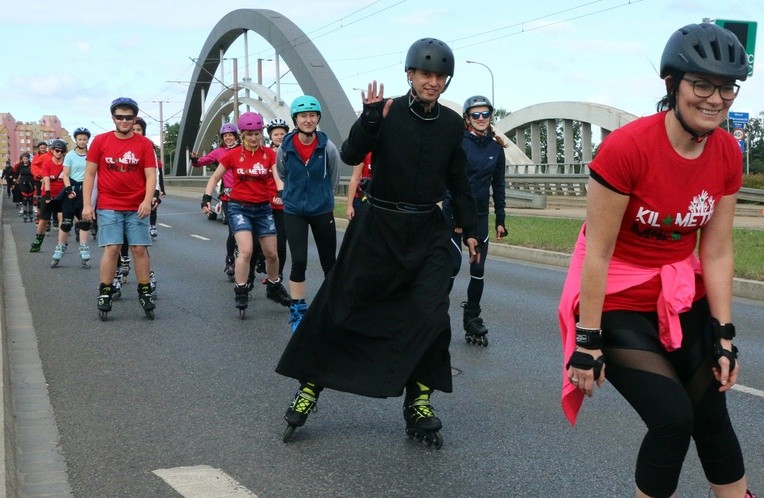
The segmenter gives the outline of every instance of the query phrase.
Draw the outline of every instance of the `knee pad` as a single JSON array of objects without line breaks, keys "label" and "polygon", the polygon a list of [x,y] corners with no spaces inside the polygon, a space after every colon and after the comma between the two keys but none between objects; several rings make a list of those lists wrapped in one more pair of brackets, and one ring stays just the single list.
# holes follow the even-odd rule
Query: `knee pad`
[{"label": "knee pad", "polygon": [[80,230],[88,231],[90,230],[92,226],[92,222],[90,221],[80,221],[76,224]]},{"label": "knee pad", "polygon": [[69,233],[71,230],[73,226],[73,222],[71,218],[65,218],[67,219],[63,219],[61,223],[59,228],[64,232]]}]

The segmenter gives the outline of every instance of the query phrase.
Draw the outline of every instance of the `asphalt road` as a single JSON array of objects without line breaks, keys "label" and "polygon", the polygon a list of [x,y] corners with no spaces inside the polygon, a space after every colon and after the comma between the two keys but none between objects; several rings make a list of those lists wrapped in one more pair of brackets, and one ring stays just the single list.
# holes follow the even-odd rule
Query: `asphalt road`
[{"label": "asphalt road", "polygon": [[[48,268],[55,238],[47,237],[39,254],[28,253],[34,225],[24,224],[7,203],[2,222],[10,226],[60,440],[70,487],[76,497],[164,497],[193,496],[173,489],[156,471],[207,465],[239,484],[239,496],[507,496],[604,497],[633,495],[633,464],[644,430],[634,412],[608,383],[586,402],[577,426],[570,428],[559,407],[561,355],[555,310],[565,271],[493,258],[487,263],[483,315],[490,330],[488,348],[468,346],[463,339],[459,302],[465,298],[467,278],[464,266],[452,295],[454,394],[436,394],[432,401],[444,424],[444,447],[438,451],[405,438],[400,399],[369,399],[332,391],[322,393],[318,409],[288,445],[282,442],[283,415],[297,384],[273,372],[290,334],[287,309],[265,299],[264,288],[255,288],[245,320],[240,320],[233,304],[233,289],[223,272],[225,226],[200,214],[198,200],[168,197],[159,210],[159,236],[150,251],[159,282],[156,321],[146,319],[138,303],[132,273],[106,322],[99,321],[96,304],[98,269],[82,270],[74,245],[57,269]],[[740,381],[750,392],[731,391],[727,401],[744,450],[751,488],[764,493],[764,303],[736,298],[734,312],[743,371]],[[708,488],[692,446],[681,479],[679,497],[706,496]],[[316,254],[312,253],[308,271],[308,293],[313,296],[320,282]],[[100,260],[100,250],[93,248],[94,264]]]}]

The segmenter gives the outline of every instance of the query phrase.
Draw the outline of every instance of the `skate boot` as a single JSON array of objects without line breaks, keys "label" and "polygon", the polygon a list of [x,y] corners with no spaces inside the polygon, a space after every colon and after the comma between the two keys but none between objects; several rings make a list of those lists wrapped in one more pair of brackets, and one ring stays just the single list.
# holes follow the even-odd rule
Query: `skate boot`
[{"label": "skate boot", "polygon": [[247,307],[248,307],[249,291],[247,284],[238,284],[234,287],[235,297],[235,306],[239,311],[240,319],[244,319]]},{"label": "skate boot", "polygon": [[142,283],[138,285],[139,302],[145,313],[147,318],[153,320],[154,318],[155,301],[153,296],[151,292],[151,287],[150,283]]},{"label": "skate boot", "polygon": [[63,257],[66,250],[66,245],[61,243],[57,243],[53,254],[51,264],[51,268],[57,267]]},{"label": "skate boot", "polygon": [[34,239],[31,245],[30,252],[31,253],[35,253],[39,252],[42,244],[45,237],[45,234],[36,234]]},{"label": "skate boot", "polygon": [[290,322],[293,332],[295,332],[301,322],[304,315],[308,308],[307,303],[302,299],[292,301],[290,308]]},{"label": "skate boot", "polygon": [[112,292],[111,294],[114,299],[121,298],[121,290],[122,282],[120,276],[119,269],[112,281]]},{"label": "skate boot", "polygon": [[481,309],[479,305],[466,302],[462,302],[462,306],[464,310],[463,319],[463,325],[465,332],[465,341],[469,344],[481,345],[487,348],[488,342],[487,336],[488,331],[483,320],[480,316]]},{"label": "skate boot", "polygon": [[316,403],[322,388],[319,387],[312,383],[304,383],[300,388],[295,395],[291,405],[286,411],[284,418],[288,424],[283,434],[283,442],[288,442],[293,434],[295,429],[304,425],[310,413],[317,411]]},{"label": "skate boot", "polygon": [[112,311],[112,297],[114,290],[113,286],[106,284],[101,283],[99,287],[99,295],[97,301],[97,305],[99,313],[99,317],[103,322],[107,319],[108,312]]},{"label": "skate boot", "polygon": [[80,243],[79,248],[80,256],[83,268],[90,268],[90,255],[89,246],[85,243]]},{"label": "skate boot", "polygon": [[285,307],[290,306],[291,302],[291,299],[288,293],[284,287],[280,278],[273,282],[267,279],[266,286],[266,297]]},{"label": "skate boot", "polygon": [[131,261],[130,256],[120,256],[120,264],[119,271],[121,278],[122,283],[126,282],[130,272],[130,265]]},{"label": "skate boot", "polygon": [[235,261],[233,257],[226,257],[225,268],[225,270],[224,270],[230,281],[233,281],[235,273]]},{"label": "skate boot", "polygon": [[150,275],[149,275],[151,291],[152,296],[156,299],[157,297],[157,282],[154,270],[150,270]]},{"label": "skate boot", "polygon": [[266,269],[264,256],[260,255],[258,255],[255,266],[255,271],[258,273],[264,274],[266,273]]},{"label": "skate boot", "polygon": [[425,442],[428,446],[433,445],[436,449],[440,449],[443,444],[443,439],[439,432],[442,427],[440,419],[436,417],[430,403],[430,397],[432,390],[418,382],[413,386],[407,386],[403,410],[404,419],[406,423],[406,433],[409,438],[417,438],[418,441]]},{"label": "skate boot", "polygon": [[155,225],[150,225],[150,230],[149,230],[151,238],[156,238],[158,235],[158,233]]}]

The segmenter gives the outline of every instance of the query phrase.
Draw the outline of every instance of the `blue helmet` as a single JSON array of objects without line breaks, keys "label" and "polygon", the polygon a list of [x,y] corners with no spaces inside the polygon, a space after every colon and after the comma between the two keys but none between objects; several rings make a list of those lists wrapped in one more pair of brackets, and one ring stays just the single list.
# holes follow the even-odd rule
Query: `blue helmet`
[{"label": "blue helmet", "polygon": [[83,127],[79,127],[75,129],[73,133],[73,137],[76,139],[78,135],[86,135],[88,139],[91,138],[91,134],[89,130]]},{"label": "blue helmet", "polygon": [[111,104],[110,109],[111,114],[114,114],[115,109],[118,107],[130,107],[137,116],[139,109],[138,105],[134,99],[124,97],[120,97],[114,100],[113,100]]},{"label": "blue helmet", "polygon": [[303,112],[316,112],[320,119],[321,111],[321,106],[317,99],[309,95],[304,95],[296,98],[292,103],[290,107],[290,114],[294,122],[296,114]]}]

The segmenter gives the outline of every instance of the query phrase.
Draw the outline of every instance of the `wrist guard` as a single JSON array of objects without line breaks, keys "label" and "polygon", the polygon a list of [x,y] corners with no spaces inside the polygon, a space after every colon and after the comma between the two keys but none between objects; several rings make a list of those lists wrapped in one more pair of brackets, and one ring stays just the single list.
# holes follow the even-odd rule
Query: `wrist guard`
[{"label": "wrist guard", "polygon": [[281,190],[277,190],[276,196],[274,197],[281,199],[283,194],[283,189]]},{"label": "wrist guard", "polygon": [[736,364],[736,360],[738,356],[738,348],[733,345],[731,351],[723,348],[720,342],[717,339],[714,343],[714,347],[713,354],[715,363],[719,366],[719,359],[722,357],[726,357],[729,361],[729,372],[732,372],[735,368]]},{"label": "wrist guard", "polygon": [[53,200],[52,199],[51,193],[48,189],[44,194],[44,199],[47,201]]},{"label": "wrist guard", "polygon": [[602,329],[591,329],[583,328],[576,324],[576,346],[592,350],[602,349],[603,346]]},{"label": "wrist guard", "polygon": [[66,195],[67,195],[73,192],[73,190],[72,186],[68,186],[64,188],[64,191]]},{"label": "wrist guard", "polygon": [[364,104],[360,119],[363,127],[366,132],[372,135],[376,135],[381,124],[382,118],[382,112],[386,101],[382,100],[381,101],[369,104]]},{"label": "wrist guard", "polygon": [[604,356],[601,356],[596,359],[590,354],[582,352],[576,351],[571,356],[566,366],[566,370],[571,367],[582,370],[589,370],[594,369],[594,377],[595,381],[599,379],[604,363]]},{"label": "wrist guard", "polygon": [[210,204],[212,200],[212,196],[205,193],[202,197],[201,205],[202,209],[206,207]]},{"label": "wrist guard", "polygon": [[714,335],[714,339],[717,341],[721,339],[731,340],[736,336],[735,326],[731,323],[722,324],[715,318],[711,319],[712,328]]},{"label": "wrist guard", "polygon": [[195,166],[196,165],[198,161],[198,157],[191,156],[190,158],[191,164]]}]

